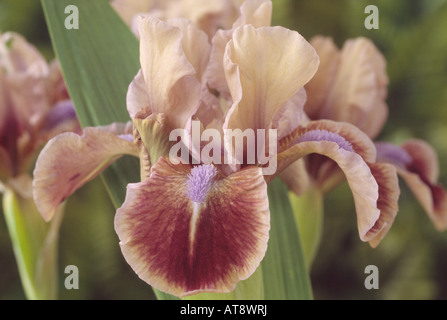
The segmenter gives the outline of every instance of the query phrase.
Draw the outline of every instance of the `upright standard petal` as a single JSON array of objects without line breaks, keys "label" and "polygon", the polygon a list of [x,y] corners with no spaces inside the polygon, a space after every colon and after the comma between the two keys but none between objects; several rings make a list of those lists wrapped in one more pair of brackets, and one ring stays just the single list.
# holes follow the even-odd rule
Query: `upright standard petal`
[{"label": "upright standard petal", "polygon": [[386,62],[383,56],[370,40],[362,37],[346,41],[341,51],[337,50],[331,38],[315,37],[311,41],[320,57],[322,67],[318,71],[315,76],[305,87],[308,93],[309,101],[305,108],[312,119],[328,119],[347,122],[354,124],[368,134],[370,138],[375,138],[381,130],[388,115],[388,108],[385,101],[387,93],[388,78],[386,72]]},{"label": "upright standard petal", "polygon": [[[148,100],[145,105],[128,105],[128,109],[132,118],[140,111],[144,114],[143,118],[153,113],[165,113],[170,126],[174,128],[185,128],[188,121],[197,109],[200,101],[201,85],[196,76],[196,71],[186,56],[182,46],[183,31],[179,28],[172,26],[158,19],[149,17],[139,17],[140,45],[140,58],[141,68]],[[133,99],[134,102],[141,99]]]},{"label": "upright standard petal", "polygon": [[249,277],[258,266],[266,251],[270,219],[266,184],[259,168],[250,167],[225,177],[212,165],[201,165],[193,167],[189,165],[174,165],[163,157],[153,166],[150,178],[140,183],[128,185],[126,199],[123,205],[117,212],[115,219],[115,227],[120,239],[120,243],[124,257],[141,279],[160,290],[181,297],[201,292],[227,292],[233,290],[238,281]]},{"label": "upright standard petal", "polygon": [[224,127],[228,129],[237,128],[244,130],[248,128],[257,129],[270,129],[275,116],[282,106],[298,92],[312,77],[317,69],[319,61],[317,54],[310,44],[299,33],[280,27],[267,27],[255,28],[249,24],[236,29],[233,34],[232,40],[227,44],[224,61],[225,72],[232,98],[234,103],[228,112]]},{"label": "upright standard petal", "polygon": [[[85,128],[82,136],[69,132],[60,134],[49,141],[40,154],[37,160],[34,172],[33,189],[34,197],[38,210],[46,221],[51,220],[57,208],[62,202],[79,188],[102,172],[107,166],[124,154],[138,156],[138,149],[134,143],[120,137],[101,128],[90,128]],[[111,130],[117,127],[111,126]]]},{"label": "upright standard petal", "polygon": [[271,25],[272,9],[272,4],[270,0],[245,0],[240,7],[240,16],[234,23],[231,29],[224,29],[218,30],[212,39],[212,50],[209,64],[206,71],[206,77],[208,85],[219,92],[226,100],[231,98],[225,75],[223,63],[226,45],[230,40],[235,29],[246,24],[250,24],[257,28],[258,27],[266,27]]}]

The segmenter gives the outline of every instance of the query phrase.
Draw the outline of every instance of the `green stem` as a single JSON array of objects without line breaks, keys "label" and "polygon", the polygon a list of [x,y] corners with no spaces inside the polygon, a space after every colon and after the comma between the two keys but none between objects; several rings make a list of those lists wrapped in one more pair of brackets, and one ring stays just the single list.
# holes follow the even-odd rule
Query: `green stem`
[{"label": "green stem", "polygon": [[294,192],[289,192],[289,198],[293,209],[295,220],[301,239],[302,246],[307,268],[310,269],[318,250],[320,244],[323,226],[324,205],[323,202],[323,194],[319,189],[310,187],[304,194],[297,196]]},{"label": "green stem", "polygon": [[21,197],[11,189],[6,189],[3,198],[3,209],[19,273],[26,298],[31,300],[52,299],[56,299],[57,295],[57,259],[58,237],[59,229],[63,216],[62,212],[58,212],[50,223],[46,223],[40,215],[37,210],[32,199],[25,199]]},{"label": "green stem", "polygon": [[304,257],[299,231],[295,226],[293,211],[288,196],[288,187],[279,179],[277,178],[269,184],[268,193],[270,206],[271,224],[270,236],[266,255],[261,263],[263,269],[264,281],[265,299],[270,300],[308,300],[313,299],[313,294],[310,280]]}]

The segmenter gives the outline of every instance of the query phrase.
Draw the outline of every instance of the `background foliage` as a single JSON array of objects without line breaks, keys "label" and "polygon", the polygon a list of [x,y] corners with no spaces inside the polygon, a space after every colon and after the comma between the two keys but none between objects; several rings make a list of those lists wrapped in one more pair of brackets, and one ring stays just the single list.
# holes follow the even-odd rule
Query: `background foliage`
[{"label": "background foliage", "polygon": [[[435,147],[440,159],[440,181],[447,186],[447,32],[447,0],[369,0],[274,0],[273,24],[285,26],[298,31],[307,39],[318,34],[332,36],[340,47],[347,38],[362,36],[370,37],[384,54],[387,60],[390,80],[388,102],[390,113],[389,120],[379,139],[397,143],[411,137],[425,139]],[[393,227],[378,248],[374,249],[359,241],[352,198],[346,185],[340,186],[326,198],[322,244],[312,268],[311,276],[315,299],[447,299],[447,233],[438,233],[405,185],[401,183],[400,209]],[[151,289],[140,280],[123,260],[113,226],[114,210],[100,180],[94,180],[69,199],[61,231],[60,258],[60,298],[65,299],[150,299],[154,297]],[[39,0],[0,0],[0,31],[19,31],[50,59],[54,57]],[[0,299],[20,299],[24,298],[3,216],[0,219]],[[64,267],[71,264],[78,265],[80,272],[80,290],[67,290],[63,287]],[[380,273],[380,290],[366,290],[364,286],[364,268],[371,264],[378,266]],[[379,8],[380,30],[367,30],[364,26],[364,8],[369,4],[374,4]]]}]

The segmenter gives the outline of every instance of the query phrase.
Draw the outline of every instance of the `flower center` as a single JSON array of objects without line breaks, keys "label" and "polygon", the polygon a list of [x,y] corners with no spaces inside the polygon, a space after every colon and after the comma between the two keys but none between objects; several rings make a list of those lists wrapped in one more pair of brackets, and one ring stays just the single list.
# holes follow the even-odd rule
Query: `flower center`
[{"label": "flower center", "polygon": [[198,203],[203,203],[205,202],[215,177],[218,172],[215,166],[207,164],[193,167],[188,175],[188,178],[186,182],[186,194],[193,202]]}]

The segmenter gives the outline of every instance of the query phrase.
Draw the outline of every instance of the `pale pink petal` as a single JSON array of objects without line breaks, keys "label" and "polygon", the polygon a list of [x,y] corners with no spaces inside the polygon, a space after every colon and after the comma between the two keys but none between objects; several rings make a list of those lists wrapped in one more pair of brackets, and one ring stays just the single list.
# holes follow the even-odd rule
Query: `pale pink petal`
[{"label": "pale pink petal", "polygon": [[386,71],[386,61],[381,53],[370,40],[362,37],[346,41],[341,51],[337,49],[331,39],[318,37],[312,41],[320,57],[322,67],[315,76],[306,86],[309,102],[305,109],[312,119],[328,119],[347,122],[354,124],[368,134],[371,138],[375,138],[380,132],[388,115],[388,108],[385,101],[387,93],[388,77]]},{"label": "pale pink petal", "polygon": [[225,76],[223,63],[226,45],[231,39],[233,33],[236,28],[247,24],[251,24],[255,27],[259,27],[270,26],[272,13],[272,3],[268,0],[248,0],[243,2],[240,9],[240,16],[234,23],[231,29],[227,30],[226,29],[218,30],[212,39],[212,48],[210,62],[206,71],[206,78],[209,86],[219,92],[224,98],[229,100],[231,96]]},{"label": "pale pink petal", "polygon": [[398,174],[402,177],[437,229],[441,231],[447,229],[447,192],[443,185],[438,182],[439,168],[438,158],[434,149],[427,143],[421,140],[413,139],[406,142],[400,147],[389,143],[381,142],[376,144],[378,152],[378,161],[390,163],[396,166]]},{"label": "pale pink petal", "polygon": [[0,35],[0,72],[4,73],[4,77],[3,81],[7,87],[9,97],[16,113],[21,124],[37,122],[44,112],[49,108],[46,98],[46,87],[45,80],[49,73],[49,68],[45,59],[35,47],[31,44],[22,36],[13,32],[7,32]]},{"label": "pale pink petal", "polygon": [[322,113],[332,86],[340,61],[340,53],[331,37],[315,36],[310,41],[311,45],[315,48],[320,60],[319,68],[314,76],[305,86],[306,92],[308,97],[304,108],[306,113],[308,114],[310,118],[315,120],[325,118]]},{"label": "pale pink petal", "polygon": [[99,128],[91,128],[89,127],[84,129],[82,137],[72,132],[63,133],[51,139],[43,149],[38,157],[34,171],[33,189],[34,197],[37,207],[45,220],[48,221],[52,218],[57,208],[62,202],[79,188],[102,172],[105,168],[124,154],[138,156],[138,149],[134,143],[118,137],[114,134]]},{"label": "pale pink petal", "polygon": [[293,96],[311,79],[318,67],[318,57],[310,44],[298,33],[281,27],[269,27],[255,28],[249,24],[236,29],[231,40],[227,46],[224,61],[226,75],[233,100],[233,104],[227,115],[224,128],[255,129],[269,129],[276,114],[285,103]]},{"label": "pale pink petal", "polygon": [[129,184],[125,202],[117,212],[115,219],[115,228],[119,236],[122,251],[126,260],[141,279],[159,290],[181,297],[201,292],[227,292],[233,290],[238,281],[249,277],[258,266],[266,251],[269,227],[269,212],[266,185],[259,168],[251,167],[224,178],[213,165],[202,165],[193,168],[189,165],[174,165],[165,158],[161,158],[153,167],[150,178],[138,184]]},{"label": "pale pink petal", "polygon": [[[146,91],[148,95],[148,112],[145,114],[156,113],[162,113],[166,114],[168,123],[172,128],[185,128],[190,117],[194,114],[198,107],[200,98],[201,88],[200,82],[196,79],[196,71],[190,61],[189,62],[182,47],[182,43],[183,33],[180,28],[172,26],[162,21],[155,18],[145,17],[139,17],[140,45],[140,60],[142,73],[146,86]],[[145,107],[135,106],[127,106],[131,110],[138,110]]]},{"label": "pale pink petal", "polygon": [[182,41],[182,46],[185,55],[188,60],[193,66],[198,80],[201,81],[208,63],[211,49],[211,45],[205,32],[199,29],[189,20],[182,18],[174,18],[167,20],[168,24],[175,26],[181,29],[183,34]]},{"label": "pale pink petal", "polygon": [[377,247],[378,245],[385,236],[391,227],[398,212],[398,200],[400,193],[396,169],[393,165],[378,163],[370,163],[369,166],[374,177],[378,184],[379,190],[379,198],[377,202],[377,207],[382,212],[372,231],[374,234],[375,229],[380,230],[370,242],[369,242],[372,247]]},{"label": "pale pink petal", "polygon": [[311,181],[306,166],[305,159],[302,158],[297,160],[283,170],[281,171],[280,175],[281,179],[285,182],[289,189],[294,192],[298,197],[307,190],[310,185]]},{"label": "pale pink petal", "polygon": [[272,128],[277,130],[277,134],[278,140],[290,134],[301,124],[303,124],[303,120],[304,114],[303,107],[306,101],[306,97],[307,97],[305,89],[303,87],[282,106],[274,117],[272,124]]},{"label": "pale pink petal", "polygon": [[144,79],[142,70],[140,69],[130,84],[127,92],[126,101],[127,109],[131,118],[143,118],[148,116],[148,115],[152,114],[152,110],[150,109],[149,96],[147,91],[146,84]]},{"label": "pale pink petal", "polygon": [[364,241],[372,241],[386,225],[381,222],[387,213],[381,211],[378,205],[380,197],[380,186],[376,180],[367,161],[375,161],[375,149],[373,144],[365,134],[353,125],[322,120],[309,123],[306,127],[299,128],[290,135],[280,141],[280,152],[277,157],[279,172],[297,160],[313,153],[323,155],[335,161],[343,172],[353,195],[357,216],[357,221],[360,239]]},{"label": "pale pink petal", "polygon": [[325,111],[326,117],[338,121],[344,121],[352,123],[367,133],[371,138],[375,138],[382,128],[385,122],[387,115],[387,107],[384,102],[387,92],[388,78],[386,72],[386,62],[383,56],[369,39],[363,38],[358,38],[346,41],[341,51],[340,63],[332,89],[329,95]]},{"label": "pale pink petal", "polygon": [[156,7],[156,0],[112,0],[111,5],[116,11],[119,15],[126,23],[126,24],[130,26],[134,17],[138,14],[143,13],[147,13],[152,9]]}]

